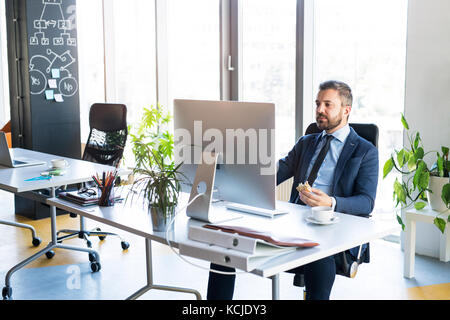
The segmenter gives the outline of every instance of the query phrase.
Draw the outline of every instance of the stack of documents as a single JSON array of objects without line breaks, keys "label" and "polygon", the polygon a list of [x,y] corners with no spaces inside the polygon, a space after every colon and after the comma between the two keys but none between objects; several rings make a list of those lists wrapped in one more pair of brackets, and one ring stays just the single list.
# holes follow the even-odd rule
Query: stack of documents
[{"label": "stack of documents", "polygon": [[188,234],[189,241],[179,243],[180,254],[243,270],[250,271],[261,265],[269,260],[286,253],[292,252],[301,247],[313,247],[318,245],[318,243],[305,239],[290,237],[281,240],[276,237],[265,232],[261,232],[237,226],[213,225],[206,225],[201,227],[195,226],[190,226]]},{"label": "stack of documents", "polygon": [[[66,200],[77,204],[81,206],[84,206],[97,205],[99,201],[99,197],[98,193],[93,194],[85,192],[86,193],[80,193],[77,191],[73,191],[69,192],[62,192],[58,194],[58,197],[64,200]],[[116,201],[120,199],[120,195],[116,195],[114,199]]]},{"label": "stack of documents", "polygon": [[97,194],[81,193],[77,191],[74,191],[70,192],[62,192],[58,194],[58,197],[65,200],[75,203],[79,205],[84,206],[94,205],[98,203],[99,198]]}]

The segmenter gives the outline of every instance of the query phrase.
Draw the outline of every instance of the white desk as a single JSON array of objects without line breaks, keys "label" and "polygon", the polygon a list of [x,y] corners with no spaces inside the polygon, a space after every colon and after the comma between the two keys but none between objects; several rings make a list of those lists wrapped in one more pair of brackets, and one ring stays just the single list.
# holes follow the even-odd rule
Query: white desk
[{"label": "white desk", "polygon": [[[414,278],[415,253],[416,227],[416,222],[421,222],[434,224],[434,220],[438,212],[434,211],[428,206],[424,209],[419,211],[420,210],[411,209],[405,212],[405,237],[404,260],[404,277],[409,278]],[[444,234],[440,234],[440,261],[446,262],[450,261],[450,228],[447,224]],[[440,215],[444,220],[448,220],[449,211]]]},{"label": "white desk", "polygon": [[[282,207],[288,209],[291,213],[271,219],[243,213],[243,219],[233,220],[232,223],[249,226],[253,228],[270,226],[273,230],[282,230],[287,233],[293,233],[304,238],[315,240],[321,244],[317,247],[298,250],[275,258],[265,263],[251,272],[263,277],[270,277],[272,281],[272,295],[274,299],[279,299],[279,273],[334,254],[385,236],[398,228],[396,224],[379,222],[370,219],[340,214],[340,221],[333,225],[314,225],[305,221],[305,217],[309,214],[309,210],[304,207],[284,202],[277,202]],[[57,207],[138,235],[145,238],[147,251],[147,285],[128,298],[136,298],[152,288],[170,290],[166,287],[155,286],[152,281],[151,240],[166,244],[165,233],[161,232],[153,232],[151,219],[146,209],[142,207],[142,202],[117,204],[113,207],[82,207],[60,199],[47,199],[47,203]],[[170,232],[170,237],[172,245],[177,248],[180,243],[188,243],[188,227],[192,225],[199,226],[205,224],[203,222],[188,218],[184,211],[179,213],[175,221],[173,228]],[[187,203],[188,195],[183,193],[180,199],[180,207]],[[194,293],[199,299],[200,295],[193,290],[170,288],[172,290]]]},{"label": "white desk", "polygon": [[[45,161],[46,165],[31,166],[16,168],[11,168],[0,166],[0,189],[14,193],[18,193],[49,188],[53,197],[55,196],[55,189],[61,186],[78,183],[86,182],[92,180],[92,175],[106,171],[113,171],[114,167],[97,164],[90,162],[68,158],[58,156],[19,148],[14,148],[14,155],[18,157],[34,158],[35,159]],[[12,274],[26,265],[53,249],[56,248],[88,252],[93,254],[96,258],[95,262],[99,263],[100,259],[98,253],[94,250],[86,248],[64,245],[57,243],[56,226],[56,208],[50,204],[51,232],[51,241],[47,247],[21,262],[9,270],[5,279],[5,286],[2,291],[3,298],[11,297],[12,291],[10,281]],[[48,180],[24,181],[31,178],[39,177],[41,172],[47,171],[51,164],[50,160],[57,158],[63,158],[68,161],[69,167],[63,176],[55,176]]]}]

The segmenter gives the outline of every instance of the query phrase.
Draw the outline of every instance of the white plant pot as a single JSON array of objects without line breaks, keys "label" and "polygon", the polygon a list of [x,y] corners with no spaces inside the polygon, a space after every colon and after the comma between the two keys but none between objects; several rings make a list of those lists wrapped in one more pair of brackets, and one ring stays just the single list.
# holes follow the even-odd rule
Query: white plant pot
[{"label": "white plant pot", "polygon": [[442,193],[442,189],[445,184],[449,183],[450,179],[448,177],[444,177],[430,176],[429,185],[429,189],[433,192],[431,193],[427,191],[427,195],[428,201],[432,209],[439,212],[443,212],[447,209],[441,197]]}]

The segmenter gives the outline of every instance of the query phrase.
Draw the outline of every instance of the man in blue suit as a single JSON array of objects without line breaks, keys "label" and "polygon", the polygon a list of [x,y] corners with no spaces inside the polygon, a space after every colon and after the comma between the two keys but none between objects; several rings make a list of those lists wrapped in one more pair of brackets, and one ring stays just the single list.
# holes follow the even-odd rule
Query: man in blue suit
[{"label": "man in blue suit", "polygon": [[[346,84],[338,81],[327,81],[320,85],[316,101],[316,120],[318,128],[324,131],[318,134],[312,134],[301,137],[285,158],[278,160],[277,185],[294,176],[294,181],[290,198],[290,202],[310,206],[328,206],[339,212],[364,216],[368,216],[373,210],[378,179],[378,152],[375,146],[359,136],[348,124],[352,103],[352,95],[350,87]],[[306,294],[306,299],[325,300],[329,299],[336,273],[335,255],[333,255],[289,271],[304,274]],[[231,299],[234,291],[235,276],[210,272],[207,299]],[[307,182],[312,186],[311,192],[305,191],[297,192],[296,188],[298,184]],[[210,268],[222,271],[232,271],[235,269],[212,264]],[[349,251],[356,258],[358,248],[354,248]],[[364,245],[362,255],[368,246]]]}]

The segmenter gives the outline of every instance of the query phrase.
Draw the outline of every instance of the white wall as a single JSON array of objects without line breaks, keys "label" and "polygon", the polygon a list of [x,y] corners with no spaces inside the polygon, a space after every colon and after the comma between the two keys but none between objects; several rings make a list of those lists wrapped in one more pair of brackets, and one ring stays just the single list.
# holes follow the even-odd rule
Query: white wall
[{"label": "white wall", "polygon": [[[423,141],[425,151],[440,150],[442,145],[450,146],[450,0],[409,0],[408,15],[405,97],[405,116],[411,129],[419,131]],[[417,238],[416,249],[417,253],[435,257],[439,257],[439,241],[440,233],[435,226],[417,223]],[[403,144],[408,144],[406,139]]]}]

